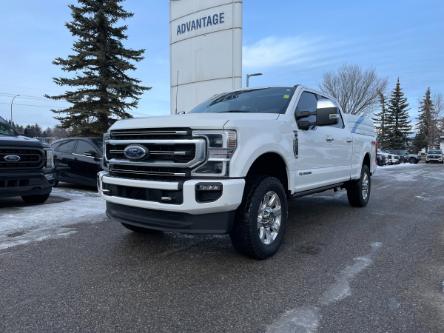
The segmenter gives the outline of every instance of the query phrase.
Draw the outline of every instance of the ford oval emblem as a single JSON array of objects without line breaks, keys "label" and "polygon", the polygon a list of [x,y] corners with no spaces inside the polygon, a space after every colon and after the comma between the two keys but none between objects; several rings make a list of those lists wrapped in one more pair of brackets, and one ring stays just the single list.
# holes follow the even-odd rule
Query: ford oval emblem
[{"label": "ford oval emblem", "polygon": [[2,158],[7,162],[19,162],[21,159],[21,157],[17,155],[7,155]]},{"label": "ford oval emblem", "polygon": [[148,155],[148,150],[146,147],[139,145],[129,145],[124,149],[124,153],[125,157],[131,160],[138,160],[142,159]]}]

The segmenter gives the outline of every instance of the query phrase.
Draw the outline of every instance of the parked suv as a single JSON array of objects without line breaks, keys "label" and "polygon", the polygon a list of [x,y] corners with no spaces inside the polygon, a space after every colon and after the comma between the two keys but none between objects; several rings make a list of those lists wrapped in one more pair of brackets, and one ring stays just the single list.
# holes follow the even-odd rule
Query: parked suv
[{"label": "parked suv", "polygon": [[287,199],[332,189],[346,189],[349,202],[354,207],[366,206],[370,198],[371,178],[376,166],[376,140],[372,119],[343,114],[337,102],[321,92],[300,86],[238,90],[218,95],[192,109],[190,114],[117,121],[105,136],[104,171],[99,174],[99,191],[107,201],[107,214],[113,220],[136,232],[155,230],[194,233],[228,233],[234,246],[239,252],[258,259],[264,259],[274,254],[281,245],[287,224],[288,210]]},{"label": "parked suv", "polygon": [[21,196],[24,201],[28,203],[42,203],[46,201],[50,195],[55,180],[53,156],[53,152],[51,148],[42,144],[40,141],[26,137],[18,135],[14,129],[4,120],[0,117],[0,197],[6,197]]},{"label": "parked suv", "polygon": [[102,138],[85,138],[70,138],[59,140],[53,143],[54,155],[57,177],[57,181],[62,181],[70,183],[93,187],[97,187],[97,173],[102,170],[101,163],[103,147],[103,143]]},{"label": "parked suv", "polygon": [[443,152],[439,149],[429,149],[426,156],[426,163],[435,162],[440,163],[444,163],[443,154]]}]

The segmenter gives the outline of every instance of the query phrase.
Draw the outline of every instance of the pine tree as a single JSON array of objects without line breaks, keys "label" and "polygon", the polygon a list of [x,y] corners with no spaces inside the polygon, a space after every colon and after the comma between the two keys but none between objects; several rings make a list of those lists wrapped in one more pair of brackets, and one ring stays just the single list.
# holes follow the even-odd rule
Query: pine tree
[{"label": "pine tree", "polygon": [[435,108],[433,101],[432,101],[430,88],[428,88],[420,104],[419,114],[417,126],[417,133],[415,137],[414,144],[416,149],[419,150],[429,147],[433,147],[437,142],[438,130],[437,126],[437,122]]},{"label": "pine tree", "polygon": [[377,132],[377,139],[380,147],[385,148],[387,148],[387,136],[386,125],[387,109],[387,105],[384,94],[381,92],[379,92],[379,100],[381,109],[380,112],[376,113],[374,116],[373,121],[374,121]]},{"label": "pine tree", "polygon": [[396,84],[396,85],[392,92],[388,105],[388,109],[385,126],[387,135],[387,146],[392,149],[405,149],[407,138],[410,133],[412,128],[410,123],[408,109],[408,104],[400,85],[399,77]]},{"label": "pine tree", "polygon": [[141,85],[141,81],[130,77],[127,72],[136,69],[134,62],[142,61],[145,50],[133,50],[124,47],[122,43],[127,37],[126,33],[127,25],[118,26],[118,22],[134,15],[124,10],[121,4],[123,0],[78,0],[78,5],[68,5],[72,12],[72,21],[65,25],[76,39],[73,46],[74,54],[64,58],[58,57],[52,62],[73,75],[67,78],[61,77],[52,79],[59,86],[73,87],[60,96],[46,96],[56,100],[65,100],[72,105],[64,110],[52,110],[57,114],[56,119],[60,120],[62,128],[71,129],[75,134],[88,135],[102,135],[116,119],[132,117],[127,111],[136,107],[140,98],[144,91],[150,89]]}]

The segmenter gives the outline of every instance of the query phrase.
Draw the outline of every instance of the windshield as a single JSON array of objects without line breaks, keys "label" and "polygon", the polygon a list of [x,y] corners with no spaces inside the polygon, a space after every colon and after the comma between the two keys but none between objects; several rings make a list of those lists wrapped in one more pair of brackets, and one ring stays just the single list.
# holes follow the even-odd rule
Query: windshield
[{"label": "windshield", "polygon": [[428,154],[442,154],[442,151],[440,150],[430,150],[429,149]]},{"label": "windshield", "polygon": [[278,113],[283,114],[286,110],[295,90],[294,88],[286,87],[280,87],[276,88],[270,88],[246,90],[237,91],[218,95],[192,109],[190,113],[225,113],[229,112],[250,113]]},{"label": "windshield", "polygon": [[15,132],[7,123],[0,121],[0,135],[9,136],[15,136],[16,134]]}]

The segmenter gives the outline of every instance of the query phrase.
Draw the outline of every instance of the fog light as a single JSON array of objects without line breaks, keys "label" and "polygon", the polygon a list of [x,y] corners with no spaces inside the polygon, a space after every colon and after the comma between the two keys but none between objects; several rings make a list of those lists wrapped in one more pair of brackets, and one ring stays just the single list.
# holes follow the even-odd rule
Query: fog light
[{"label": "fog light", "polygon": [[220,183],[198,183],[200,184],[196,184],[196,201],[199,202],[212,202],[217,200],[222,196],[223,190],[223,185]]},{"label": "fog light", "polygon": [[198,184],[197,186],[198,191],[221,191],[222,189],[222,184],[218,183],[216,184]]}]

